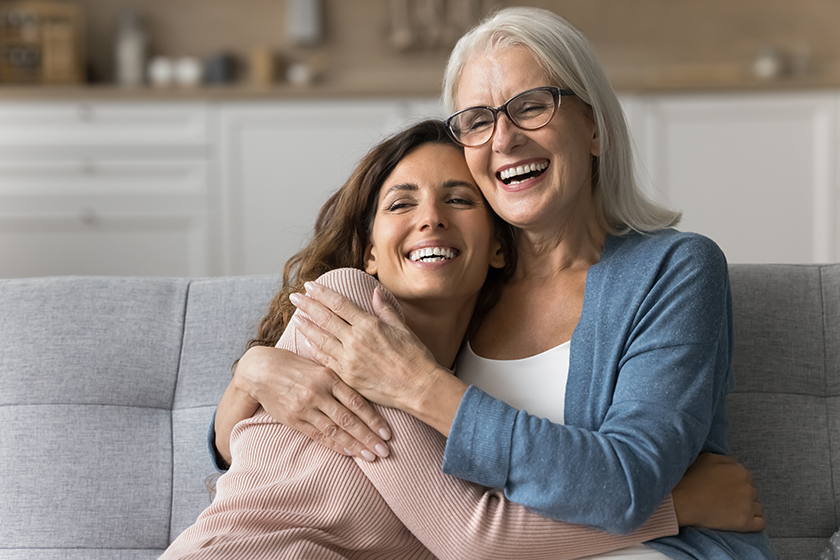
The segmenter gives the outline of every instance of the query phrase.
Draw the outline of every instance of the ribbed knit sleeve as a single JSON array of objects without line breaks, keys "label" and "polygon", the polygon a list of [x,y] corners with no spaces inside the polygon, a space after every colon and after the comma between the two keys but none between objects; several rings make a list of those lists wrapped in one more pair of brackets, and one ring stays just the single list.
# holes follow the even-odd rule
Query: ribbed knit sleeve
[{"label": "ribbed knit sleeve", "polygon": [[607,552],[659,537],[677,534],[678,528],[670,495],[640,529],[628,535],[612,535],[584,526],[549,520],[505,499],[502,493],[443,474],[440,469],[445,441],[438,432],[409,415],[397,410],[378,407],[379,411],[392,427],[391,456],[373,463],[357,460],[359,466],[395,513],[416,537],[440,559],[451,560],[530,558],[561,560]]}]

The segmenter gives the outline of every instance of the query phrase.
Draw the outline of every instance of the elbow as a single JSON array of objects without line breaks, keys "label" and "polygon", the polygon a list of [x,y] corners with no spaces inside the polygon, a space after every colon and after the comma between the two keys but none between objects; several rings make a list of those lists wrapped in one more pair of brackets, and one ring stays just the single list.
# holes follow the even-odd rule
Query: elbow
[{"label": "elbow", "polygon": [[624,516],[609,520],[607,525],[599,527],[606,532],[617,535],[627,535],[633,533],[643,525],[647,518],[646,516],[638,515],[631,512],[626,512],[628,513]]},{"label": "elbow", "polygon": [[602,518],[598,528],[606,532],[617,535],[628,535],[638,530],[651,516],[654,512],[657,504],[651,501],[645,499],[639,500],[637,496],[626,496],[623,504],[619,505],[613,502],[613,507],[605,506],[605,514]]}]

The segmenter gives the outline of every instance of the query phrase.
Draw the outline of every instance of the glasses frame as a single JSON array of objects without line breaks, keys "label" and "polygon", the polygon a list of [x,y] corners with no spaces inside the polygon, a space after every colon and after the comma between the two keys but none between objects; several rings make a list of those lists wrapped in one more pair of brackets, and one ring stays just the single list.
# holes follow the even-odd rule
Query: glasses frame
[{"label": "glasses frame", "polygon": [[[444,121],[446,130],[451,139],[459,145],[465,147],[479,147],[489,142],[492,138],[496,128],[499,114],[503,113],[513,125],[520,129],[530,131],[539,129],[547,125],[552,119],[561,102],[562,96],[574,96],[575,94],[572,90],[553,86],[545,86],[543,87],[533,88],[519,93],[510,98],[503,104],[497,107],[485,106],[475,106],[464,109],[453,114]],[[554,103],[551,115],[545,123],[537,127],[529,128],[523,126],[516,122],[511,116],[508,109],[510,103],[522,96],[537,91],[547,91],[551,92],[554,99]],[[485,109],[490,111],[493,115],[493,127],[487,140],[479,144],[471,145],[465,144],[457,138],[455,132],[452,127],[452,121],[460,115],[464,113],[477,109]]]}]

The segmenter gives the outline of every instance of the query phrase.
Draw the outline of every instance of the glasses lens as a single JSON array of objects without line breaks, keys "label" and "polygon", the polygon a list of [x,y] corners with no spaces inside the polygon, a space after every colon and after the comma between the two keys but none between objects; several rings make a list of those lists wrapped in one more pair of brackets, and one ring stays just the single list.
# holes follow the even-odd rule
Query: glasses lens
[{"label": "glasses lens", "polygon": [[454,116],[450,122],[450,127],[457,141],[468,147],[478,146],[485,143],[492,135],[494,128],[494,117],[493,112],[485,108],[472,108],[464,111]]},{"label": "glasses lens", "polygon": [[555,108],[555,99],[553,93],[549,90],[542,89],[523,93],[511,99],[508,105],[508,113],[515,124],[524,129],[536,129],[542,127],[550,121],[553,115]]}]

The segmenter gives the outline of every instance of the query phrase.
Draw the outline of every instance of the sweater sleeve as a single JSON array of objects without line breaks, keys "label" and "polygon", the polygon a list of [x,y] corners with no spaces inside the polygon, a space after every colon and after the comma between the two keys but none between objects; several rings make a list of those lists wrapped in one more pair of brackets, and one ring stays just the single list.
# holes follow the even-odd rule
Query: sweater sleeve
[{"label": "sweater sleeve", "polygon": [[445,442],[442,435],[403,411],[375,406],[391,426],[394,435],[389,442],[391,453],[389,457],[372,463],[357,459],[358,465],[402,522],[436,556],[442,560],[501,559],[513,558],[562,560],[603,553],[663,536],[678,534],[678,527],[670,494],[638,531],[625,535],[613,535],[582,525],[552,521],[506,499],[502,493],[443,474],[440,469]]},{"label": "sweater sleeve", "polygon": [[572,340],[572,355],[584,356],[570,365],[577,368],[577,383],[566,403],[566,425],[558,425],[516,409],[471,386],[460,405],[447,442],[443,468],[445,473],[487,486],[504,488],[506,497],[552,519],[586,524],[617,533],[632,531],[642,523],[671,491],[700,451],[726,452],[723,401],[730,381],[731,339],[731,308],[726,261],[714,243],[696,235],[658,252],[598,272],[596,283],[588,282],[584,314]]},{"label": "sweater sleeve", "polygon": [[[505,499],[502,493],[445,475],[441,471],[445,439],[437,432],[413,417],[400,411],[376,406],[392,427],[391,456],[372,463],[356,459],[358,465],[406,527],[439,558],[446,560],[481,558],[542,558],[556,560],[600,553],[663,536],[677,534],[678,528],[670,494],[645,524],[635,533],[621,536],[611,535],[584,526],[551,521]],[[377,284],[373,277],[352,269],[341,269],[320,277],[319,282],[344,295],[366,311],[372,312],[372,293]],[[298,344],[295,326],[290,324],[278,345],[305,355],[305,345]]]}]

